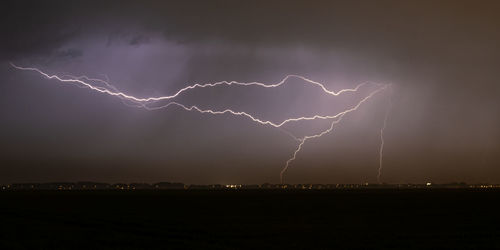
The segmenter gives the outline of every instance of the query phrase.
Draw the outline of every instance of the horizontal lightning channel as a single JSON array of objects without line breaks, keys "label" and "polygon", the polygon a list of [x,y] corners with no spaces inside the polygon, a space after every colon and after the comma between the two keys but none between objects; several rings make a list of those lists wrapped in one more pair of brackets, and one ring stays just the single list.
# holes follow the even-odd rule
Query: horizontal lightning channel
[{"label": "horizontal lightning channel", "polygon": [[267,88],[271,88],[278,87],[286,83],[288,79],[293,78],[301,79],[306,82],[320,87],[325,93],[335,96],[337,96],[345,92],[354,92],[367,83],[362,83],[351,89],[343,89],[336,92],[328,90],[323,84],[314,81],[302,76],[296,75],[288,75],[276,84],[268,84],[257,82],[252,82],[222,81],[214,83],[198,84],[194,84],[183,88],[177,91],[174,95],[167,96],[140,98],[117,91],[111,91],[104,88],[96,87],[89,83],[80,79],[95,80],[108,84],[106,81],[98,79],[93,79],[84,77],[68,79],[64,79],[56,75],[51,75],[44,72],[37,68],[27,67],[21,67],[14,64],[10,63],[12,67],[21,70],[30,71],[34,71],[50,79],[55,79],[61,82],[70,83],[79,83],[93,90],[115,96],[119,96],[137,102],[146,102],[166,100],[174,98],[178,96],[182,93],[188,90],[198,88],[214,87],[220,85],[231,85],[250,86],[254,85]]},{"label": "horizontal lightning channel", "polygon": [[[129,101],[134,103],[133,107],[141,107],[150,110],[154,110],[166,108],[172,105],[180,107],[187,111],[196,111],[200,113],[206,113],[214,115],[223,114],[231,114],[237,116],[244,116],[259,124],[271,126],[282,130],[293,138],[299,143],[291,158],[287,160],[285,166],[280,173],[280,180],[282,184],[284,180],[284,174],[296,157],[307,140],[320,137],[333,131],[335,125],[339,123],[345,115],[356,110],[365,102],[376,94],[390,86],[389,84],[381,84],[371,83],[380,86],[361,100],[355,106],[334,115],[317,115],[306,117],[288,118],[279,123],[259,119],[245,112],[235,111],[228,109],[220,111],[208,109],[202,109],[194,105],[188,106],[172,101],[166,104],[155,107],[149,107],[148,104],[159,101],[172,99],[191,89],[213,87],[220,85],[258,86],[266,88],[273,88],[281,86],[291,78],[296,78],[301,79],[307,83],[320,87],[324,93],[334,96],[347,92],[355,92],[368,83],[362,83],[351,89],[343,89],[336,92],[328,90],[323,84],[298,75],[288,75],[276,84],[268,84],[257,82],[220,81],[215,83],[199,84],[190,85],[179,90],[174,95],[166,96],[141,98],[126,94],[121,92],[107,81],[100,79],[90,78],[86,76],[69,76],[69,79],[55,75],[48,74],[37,68],[29,67],[21,67],[14,64],[10,63],[12,67],[20,70],[29,71],[34,71],[49,79],[55,79],[61,82],[66,83],[73,84],[113,96],[119,97],[123,101]],[[329,128],[317,134],[309,135],[299,138],[280,127],[290,122],[294,122],[317,119],[326,120],[334,119]],[[380,181],[380,172],[382,168],[382,155],[384,143],[383,134],[386,125],[387,113],[386,114],[380,136],[381,138],[379,165],[379,174],[377,179]],[[97,86],[88,82],[98,82],[104,84],[106,87]],[[131,104],[123,102],[127,105]]]},{"label": "horizontal lightning channel", "polygon": [[[283,84],[291,77],[296,77],[315,85],[320,86],[325,93],[332,95],[337,96],[345,92],[355,92],[362,86],[367,84],[363,82],[352,89],[343,89],[337,92],[330,91],[322,84],[297,75],[287,75],[283,80],[276,84],[267,85],[259,82],[244,83],[233,81],[223,81],[215,83],[201,84],[196,84],[183,88],[173,95],[169,96],[156,97],[140,98],[125,94],[116,90],[112,85],[105,81],[100,79],[89,78],[85,76],[77,77],[69,79],[64,79],[56,75],[50,75],[36,68],[24,67],[19,67],[12,63],[11,64],[14,68],[22,70],[34,71],[50,79],[55,79],[61,82],[70,83],[78,83],[93,90],[110,95],[119,97],[138,103],[145,103],[153,101],[168,100],[178,96],[185,91],[199,87],[201,88],[212,87],[223,84],[230,85],[234,84],[235,85],[248,86],[255,85],[267,88],[272,88],[277,87]],[[190,111],[195,110],[201,113],[220,114],[230,114],[240,116],[245,116],[253,121],[263,125],[269,125],[278,128],[290,122],[307,120],[326,119],[334,119],[340,116],[342,112],[335,115],[330,115],[326,116],[320,115],[316,115],[308,117],[299,117],[286,119],[279,123],[275,123],[267,120],[262,120],[242,111],[234,111],[230,109],[226,109],[222,111],[216,111],[209,109],[205,110],[193,105],[189,107],[186,106],[177,102],[171,102],[153,109],[158,109],[165,108],[171,105],[176,105]],[[105,84],[105,85],[114,89],[114,91],[101,87],[97,87],[80,79],[85,79],[93,81],[97,81]],[[384,85],[378,89],[383,88]],[[144,107],[144,105],[139,105]]]}]

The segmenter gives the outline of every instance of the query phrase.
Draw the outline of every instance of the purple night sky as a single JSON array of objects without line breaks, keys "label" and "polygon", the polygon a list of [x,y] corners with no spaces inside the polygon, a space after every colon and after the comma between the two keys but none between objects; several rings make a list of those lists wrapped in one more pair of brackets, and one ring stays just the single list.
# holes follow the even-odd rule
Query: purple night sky
[{"label": "purple night sky", "polygon": [[[139,97],[170,95],[189,84],[224,81],[276,83],[289,74],[297,74],[325,84],[331,90],[350,89],[363,82],[392,83],[392,91],[378,94],[357,111],[345,116],[332,133],[306,143],[285,175],[287,183],[352,183],[377,182],[380,130],[389,101],[393,103],[385,132],[384,165],[381,181],[389,183],[426,182],[500,182],[500,28],[500,3],[496,1],[311,1],[196,1],[86,1],[70,3],[66,1],[10,1],[1,9],[0,74],[0,183],[59,181],[146,182],[173,181],[188,183],[279,183],[279,173],[297,146],[297,142],[278,129],[261,126],[241,117],[187,112],[177,107],[150,111],[125,105],[118,98],[44,78],[38,74],[14,69],[9,62],[25,67],[37,67],[51,74],[86,76],[107,79],[123,92]],[[233,86],[194,90],[175,100],[186,104],[221,110],[228,108],[249,112],[260,118],[278,122],[288,117],[335,114],[354,105],[370,92],[370,88],[336,97],[329,96],[297,79],[293,79],[284,86],[273,89]],[[329,122],[319,120],[292,124],[283,128],[299,136],[329,128]]]}]

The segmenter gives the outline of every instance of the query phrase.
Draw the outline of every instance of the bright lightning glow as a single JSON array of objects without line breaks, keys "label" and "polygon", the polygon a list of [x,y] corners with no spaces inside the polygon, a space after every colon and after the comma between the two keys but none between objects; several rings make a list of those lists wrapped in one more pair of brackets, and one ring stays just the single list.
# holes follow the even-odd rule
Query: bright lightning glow
[{"label": "bright lightning glow", "polygon": [[301,79],[306,82],[320,87],[325,93],[335,96],[337,96],[345,92],[354,92],[367,83],[362,83],[351,89],[343,89],[337,92],[328,90],[323,84],[298,75],[288,75],[279,82],[274,84],[268,84],[257,82],[252,82],[246,83],[234,81],[222,81],[214,83],[196,84],[185,87],[176,92],[174,95],[167,96],[140,98],[125,94],[123,92],[113,91],[103,88],[96,87],[91,84],[79,79],[95,80],[107,84],[104,80],[88,78],[84,76],[79,78],[64,79],[56,75],[50,75],[36,68],[26,67],[19,67],[12,63],[10,63],[14,68],[22,70],[35,71],[44,76],[50,79],[56,79],[61,82],[70,83],[79,83],[93,90],[99,91],[99,92],[121,97],[138,102],[145,102],[158,101],[172,99],[178,96],[182,93],[188,90],[198,88],[214,87],[220,85],[231,85],[250,86],[254,85],[267,88],[279,87],[291,78],[296,78]]},{"label": "bright lightning glow", "polygon": [[[368,83],[362,83],[353,88],[343,89],[336,92],[329,90],[322,84],[298,75],[288,75],[277,83],[272,84],[268,84],[257,82],[220,81],[215,83],[197,84],[190,85],[179,90],[175,94],[166,96],[140,98],[121,92],[107,81],[100,79],[90,78],[86,76],[62,76],[48,74],[37,68],[29,67],[21,67],[14,64],[10,63],[13,68],[25,71],[34,71],[49,79],[54,79],[63,83],[74,84],[80,87],[84,87],[102,93],[120,98],[127,105],[144,108],[148,110],[154,110],[166,108],[173,105],[180,107],[187,111],[193,111],[215,115],[229,114],[233,115],[246,117],[259,124],[271,126],[280,129],[294,139],[299,143],[291,158],[287,160],[285,166],[280,173],[280,180],[283,184],[284,178],[284,174],[296,157],[307,140],[320,137],[333,131],[335,124],[339,123],[345,115],[358,109],[364,103],[373,96],[391,85],[371,83],[379,87],[373,91],[352,107],[334,115],[318,115],[289,118],[277,123],[257,118],[245,112],[226,109],[221,111],[209,109],[202,109],[196,106],[187,106],[177,102],[171,101],[164,105],[153,107],[147,105],[160,101],[173,99],[185,92],[197,88],[203,88],[214,87],[220,85],[257,86],[265,88],[273,88],[278,87],[284,84],[291,78],[298,78],[305,82],[321,88],[323,92],[329,95],[336,96],[348,92],[355,92]],[[283,129],[282,126],[290,122],[296,122],[316,119],[327,120],[333,120],[329,128],[317,134],[304,136],[303,138],[298,138],[289,132]],[[386,113],[380,135],[381,139],[381,143],[379,153],[379,170],[377,178],[379,182],[382,168],[382,156],[384,143],[383,134],[387,122],[388,112]],[[105,86],[98,86],[94,83],[99,83]]]}]

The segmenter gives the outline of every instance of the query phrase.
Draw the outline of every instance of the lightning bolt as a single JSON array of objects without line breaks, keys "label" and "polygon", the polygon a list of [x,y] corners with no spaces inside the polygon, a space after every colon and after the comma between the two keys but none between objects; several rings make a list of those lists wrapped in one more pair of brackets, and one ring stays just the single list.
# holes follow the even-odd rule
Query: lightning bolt
[{"label": "lightning bolt", "polygon": [[[287,160],[285,166],[280,173],[280,180],[282,184],[284,180],[284,174],[296,157],[307,140],[318,138],[333,131],[335,124],[339,123],[345,115],[358,109],[364,103],[373,96],[391,85],[386,84],[370,83],[362,83],[353,88],[342,89],[336,92],[328,89],[321,83],[309,79],[299,75],[287,75],[279,82],[272,84],[257,82],[222,81],[213,83],[195,84],[182,88],[173,94],[164,96],[142,98],[133,96],[120,91],[107,80],[92,78],[85,76],[74,76],[70,75],[60,76],[53,74],[49,74],[37,68],[31,67],[21,67],[10,62],[11,66],[19,70],[28,71],[34,71],[47,78],[56,80],[62,83],[72,84],[108,95],[120,98],[124,104],[135,107],[140,107],[149,110],[154,110],[166,108],[170,106],[177,106],[187,111],[195,111],[202,114],[220,115],[227,114],[246,117],[259,124],[269,126],[280,129],[299,143],[291,158]],[[223,85],[229,86],[233,85],[242,86],[257,86],[265,88],[276,88],[288,82],[292,78],[300,79],[304,82],[318,87],[325,93],[332,96],[338,96],[343,93],[356,92],[362,87],[368,84],[376,85],[378,88],[373,91],[352,107],[339,113],[332,115],[318,115],[289,118],[277,123],[268,120],[264,120],[257,118],[246,112],[227,109],[221,111],[209,109],[202,109],[195,105],[189,106],[173,101],[171,101],[163,105],[152,107],[150,105],[159,101],[170,100],[179,96],[183,93],[198,88],[208,88]],[[305,121],[318,119],[323,120],[333,120],[329,128],[317,134],[309,135],[299,138],[281,127],[284,125],[291,122]],[[381,132],[380,162],[378,179],[379,179],[382,164],[383,138],[383,131],[386,125],[387,114]],[[99,83],[104,86],[98,86]]]},{"label": "lightning bolt", "polygon": [[390,111],[392,107],[392,103],[389,97],[389,103],[384,116],[383,124],[380,130],[380,139],[381,141],[379,151],[379,166],[378,171],[377,180],[380,185],[381,181],[381,176],[383,165],[383,153],[385,141],[384,138],[384,132],[387,125],[387,120],[389,116]]}]

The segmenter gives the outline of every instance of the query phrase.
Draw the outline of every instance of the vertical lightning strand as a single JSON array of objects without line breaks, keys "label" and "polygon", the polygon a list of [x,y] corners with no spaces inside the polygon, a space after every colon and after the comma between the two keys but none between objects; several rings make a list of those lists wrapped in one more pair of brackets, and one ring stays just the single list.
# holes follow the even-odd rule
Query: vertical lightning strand
[{"label": "vertical lightning strand", "polygon": [[391,110],[392,108],[392,102],[390,98],[389,97],[389,101],[388,106],[385,112],[383,123],[383,124],[380,130],[380,138],[381,142],[379,150],[379,166],[378,171],[377,180],[380,185],[381,182],[381,176],[383,165],[383,153],[385,141],[384,138],[384,132],[387,125],[387,121]]}]

